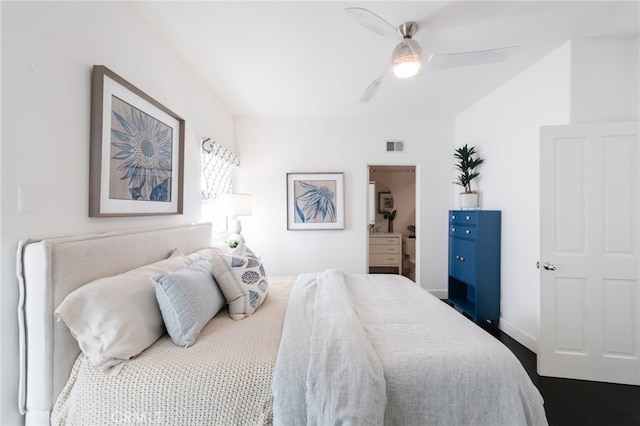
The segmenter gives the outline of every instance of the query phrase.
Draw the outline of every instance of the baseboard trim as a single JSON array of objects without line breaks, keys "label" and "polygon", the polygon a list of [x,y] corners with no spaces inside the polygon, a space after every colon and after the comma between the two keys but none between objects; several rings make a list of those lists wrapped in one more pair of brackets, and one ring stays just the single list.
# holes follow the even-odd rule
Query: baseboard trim
[{"label": "baseboard trim", "polygon": [[[500,317],[499,328],[501,330],[526,348],[537,354],[537,339],[523,331],[502,317]],[[447,289],[426,289],[432,294],[445,302],[449,294],[448,293]]]},{"label": "baseboard trim", "polygon": [[499,324],[499,329],[524,346],[533,352],[537,354],[537,339],[531,336],[515,326],[501,317]]},{"label": "baseboard trim", "polygon": [[442,300],[447,299],[448,295],[448,293],[447,289],[427,289],[431,294],[438,298]]}]

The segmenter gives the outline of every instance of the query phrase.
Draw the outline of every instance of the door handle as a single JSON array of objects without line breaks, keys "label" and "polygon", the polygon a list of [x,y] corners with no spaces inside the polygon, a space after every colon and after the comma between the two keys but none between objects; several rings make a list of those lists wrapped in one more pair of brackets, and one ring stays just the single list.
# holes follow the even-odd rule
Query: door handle
[{"label": "door handle", "polygon": [[543,265],[543,268],[546,270],[553,271],[557,269],[557,266],[549,262],[545,262]]}]

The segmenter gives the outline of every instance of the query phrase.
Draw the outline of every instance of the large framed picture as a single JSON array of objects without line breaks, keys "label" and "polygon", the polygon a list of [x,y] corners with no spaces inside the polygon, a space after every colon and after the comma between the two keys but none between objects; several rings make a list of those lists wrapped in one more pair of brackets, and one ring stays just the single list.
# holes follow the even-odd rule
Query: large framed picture
[{"label": "large framed picture", "polygon": [[104,66],[95,65],[92,72],[90,158],[89,217],[168,215],[183,213],[183,174],[185,121],[176,114]]},{"label": "large framed picture", "polygon": [[343,173],[287,173],[287,230],[319,230],[344,229],[344,186]]}]

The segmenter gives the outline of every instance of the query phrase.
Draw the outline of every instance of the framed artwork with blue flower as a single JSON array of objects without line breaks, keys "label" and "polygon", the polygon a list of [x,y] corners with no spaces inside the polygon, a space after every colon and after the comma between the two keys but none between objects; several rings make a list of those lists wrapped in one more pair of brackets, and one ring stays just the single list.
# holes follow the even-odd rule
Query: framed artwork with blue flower
[{"label": "framed artwork with blue flower", "polygon": [[94,65],[92,73],[90,156],[89,217],[171,215],[183,213],[183,193],[184,131],[185,123],[183,119],[115,73],[104,66]]},{"label": "framed artwork with blue flower", "polygon": [[344,184],[343,173],[287,173],[287,230],[315,230],[344,229]]}]

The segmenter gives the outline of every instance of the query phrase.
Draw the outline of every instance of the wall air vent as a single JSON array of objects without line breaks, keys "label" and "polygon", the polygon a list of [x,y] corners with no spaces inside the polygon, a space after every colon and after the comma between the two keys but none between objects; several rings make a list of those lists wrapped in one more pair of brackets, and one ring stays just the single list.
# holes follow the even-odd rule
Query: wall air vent
[{"label": "wall air vent", "polygon": [[402,152],[404,149],[404,141],[388,141],[390,140],[386,141],[386,151],[389,152]]}]

